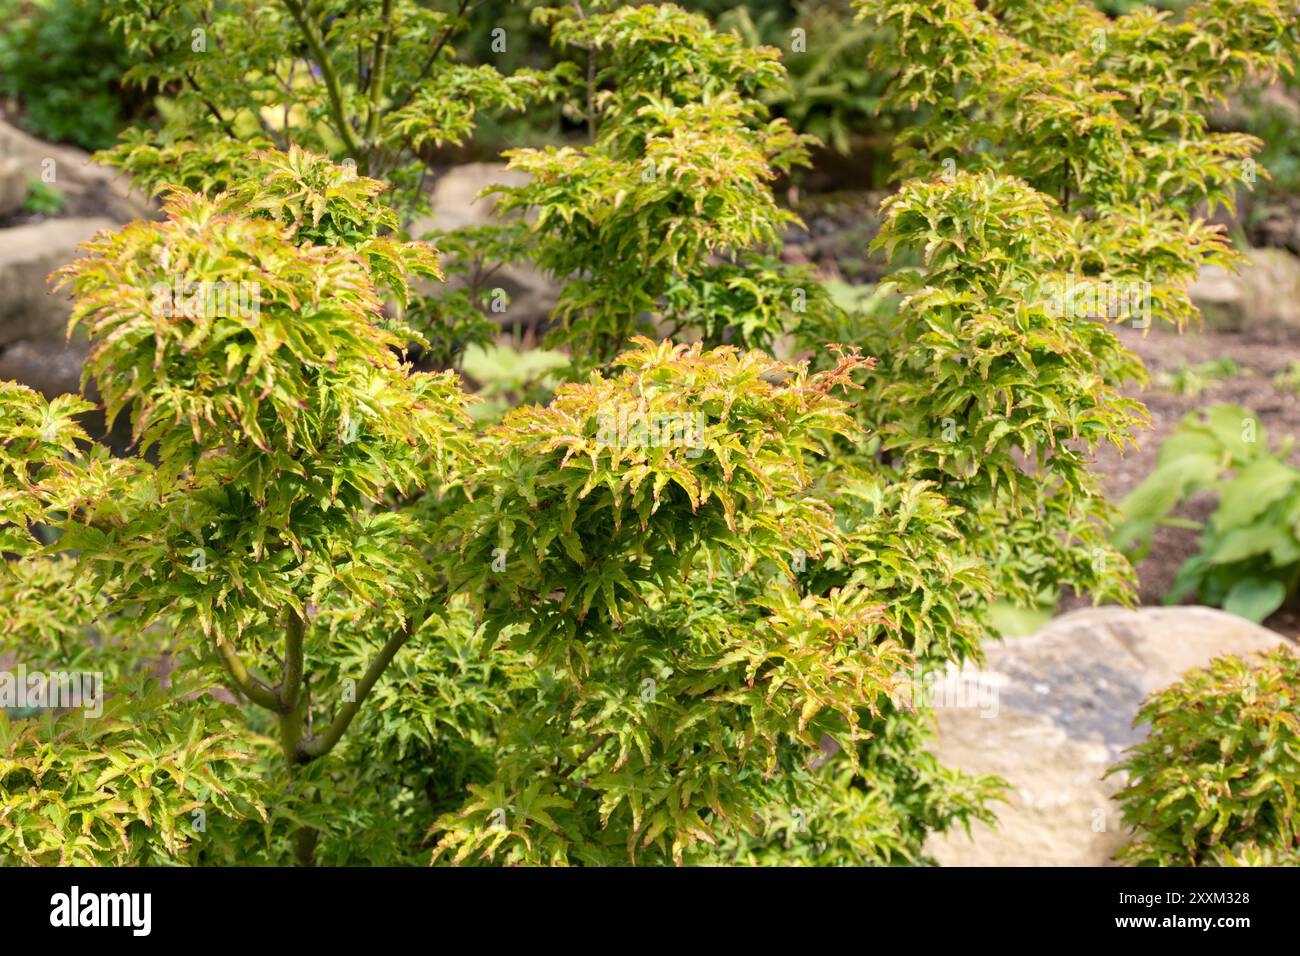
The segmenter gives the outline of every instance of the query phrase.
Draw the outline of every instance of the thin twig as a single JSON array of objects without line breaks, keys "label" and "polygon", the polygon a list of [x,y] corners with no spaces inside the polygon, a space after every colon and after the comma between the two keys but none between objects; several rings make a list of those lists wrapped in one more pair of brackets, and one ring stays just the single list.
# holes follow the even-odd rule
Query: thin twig
[{"label": "thin twig", "polygon": [[233,646],[223,638],[216,639],[216,646],[224,664],[237,690],[253,702],[269,710],[275,711],[278,707],[277,695],[273,689],[255,676],[251,674]]}]

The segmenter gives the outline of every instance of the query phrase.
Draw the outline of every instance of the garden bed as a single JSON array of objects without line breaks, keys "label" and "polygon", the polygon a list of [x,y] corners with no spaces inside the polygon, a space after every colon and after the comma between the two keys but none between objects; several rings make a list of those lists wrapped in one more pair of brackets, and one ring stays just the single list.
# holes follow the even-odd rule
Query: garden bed
[{"label": "garden bed", "polygon": [[[1139,447],[1122,453],[1107,445],[1099,449],[1094,463],[1112,500],[1120,501],[1154,470],[1158,448],[1188,413],[1209,404],[1235,404],[1255,412],[1267,439],[1275,445],[1287,436],[1300,436],[1300,395],[1277,388],[1272,380],[1291,363],[1300,362],[1300,339],[1192,329],[1182,334],[1157,327],[1144,332],[1120,327],[1118,335],[1142,359],[1153,379],[1146,388],[1128,388],[1128,393],[1146,404],[1152,427],[1139,434]],[[1139,597],[1143,604],[1159,605],[1183,562],[1197,551],[1197,531],[1166,526],[1157,530],[1149,557],[1138,563]],[[1241,367],[1241,372],[1211,383],[1198,395],[1177,394],[1160,385],[1161,375],[1175,373],[1180,367],[1228,358]],[[1265,625],[1294,639],[1300,638],[1300,609],[1288,606],[1267,619]],[[1196,496],[1180,514],[1204,521],[1213,509],[1214,496],[1207,493]],[[1300,449],[1292,450],[1290,462],[1300,465]]]}]

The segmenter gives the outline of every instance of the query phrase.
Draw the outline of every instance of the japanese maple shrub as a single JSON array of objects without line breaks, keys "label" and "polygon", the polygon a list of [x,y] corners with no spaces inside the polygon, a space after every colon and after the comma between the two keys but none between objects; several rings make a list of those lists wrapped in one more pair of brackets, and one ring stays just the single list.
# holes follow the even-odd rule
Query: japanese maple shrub
[{"label": "japanese maple shrub", "polygon": [[[1204,112],[1248,77],[1277,76],[1295,47],[1295,5],[1264,0],[1192,3],[1178,20],[1145,6],[1111,21],[1087,3],[880,0],[858,6],[885,33],[875,61],[893,75],[884,103],[916,119],[899,134],[900,190],[885,202],[879,248],[906,248],[921,263],[892,275],[891,289],[902,294],[896,315],[875,314],[861,321],[854,341],[880,360],[858,408],[886,470],[902,482],[928,481],[957,511],[959,563],[987,569],[989,593],[1028,604],[1063,587],[1124,600],[1130,568],[1108,539],[1116,515],[1087,466],[1088,452],[1103,440],[1123,446],[1143,419],[1142,407],[1120,396],[1119,386],[1146,377],[1141,365],[1108,326],[1164,320],[1181,329],[1197,316],[1185,290],[1203,264],[1232,265],[1238,256],[1204,216],[1262,173],[1250,158],[1260,145],[1253,137],[1211,132]],[[1262,782],[1270,800],[1289,793],[1284,783]]]},{"label": "japanese maple shrub", "polygon": [[[138,453],[122,460],[83,442],[71,419],[86,403],[15,390],[5,435],[7,533],[22,559],[6,572],[11,587],[61,586],[69,560],[97,594],[80,619],[111,622],[114,634],[176,637],[179,673],[209,688],[219,681],[237,696],[251,732],[236,751],[211,734],[194,777],[167,772],[168,808],[224,807],[198,824],[189,818],[84,847],[79,859],[104,862],[169,854],[189,861],[390,859],[418,851],[418,835],[398,838],[411,815],[408,780],[385,777],[382,758],[401,765],[404,752],[462,768],[472,796],[466,804],[426,772],[421,796],[463,807],[443,821],[438,852],[460,860],[476,847],[520,863],[675,859],[750,831],[797,791],[819,787],[807,764],[828,739],[853,756],[864,714],[877,712],[910,662],[887,609],[860,587],[803,594],[788,575],[792,546],[814,556],[845,550],[828,502],[808,493],[810,462],[856,431],[839,391],[870,363],[848,350],[834,369],[817,373],[752,352],[640,342],[620,360],[624,371],[563,387],[550,406],[513,411],[497,429],[474,436],[454,374],[414,372],[400,352],[417,334],[382,317],[380,291],[401,300],[410,275],[438,271],[431,248],[381,235],[394,214],[377,202],[381,184],[297,150],[250,157],[257,174],[211,199],[177,187],[165,202],[165,219],[99,235],[63,273],[92,344],[85,375],[95,377],[111,417],[127,409]],[[396,679],[482,707],[478,717],[424,702],[376,693],[373,721],[400,713],[423,721],[415,727],[370,726],[371,735],[348,747],[348,731],[405,644],[416,645]],[[28,795],[31,825],[57,807],[66,827],[94,831],[114,801],[65,808],[49,787]],[[882,861],[909,849],[879,795],[857,842]],[[246,762],[240,801],[207,802],[235,760]],[[387,814],[394,819],[357,841],[356,826]],[[628,436],[667,423],[675,430],[654,441]],[[760,566],[762,570],[728,591],[732,575]],[[95,719],[73,713],[46,732]],[[6,831],[23,854],[27,831]],[[218,706],[203,693],[184,707]],[[29,734],[13,747],[42,745]]]},{"label": "japanese maple shrub", "polygon": [[[25,520],[97,573],[105,619],[187,637],[185,669],[233,689],[243,706],[258,813],[214,814],[201,833],[183,830],[183,857],[198,862],[259,859],[340,862],[414,860],[435,810],[437,859],[600,862],[769,858],[773,853],[817,861],[918,859],[925,833],[979,813],[984,781],[971,791],[919,749],[922,715],[905,709],[911,658],[884,598],[898,600],[910,643],[917,628],[947,650],[959,600],[936,589],[974,578],[942,558],[953,513],[922,488],[809,491],[821,457],[859,439],[838,389],[869,368],[854,352],[818,375],[758,354],[639,344],[621,374],[562,391],[545,415],[522,410],[485,435],[463,429],[459,395],[447,379],[414,372],[392,356],[418,333],[379,317],[374,285],[401,306],[408,274],[435,271],[429,248],[393,239],[397,220],[375,182],[301,151],[258,152],[260,133],[236,142],[241,113],[201,81],[215,108],[178,114],[231,122],[224,138],[174,125],[157,145],[133,137],[116,155],[148,185],[174,181],[164,226],[133,226],[66,271],[94,345],[90,366],[113,413],[128,408],[145,457],[113,462],[97,450],[37,469],[40,507]],[[596,30],[614,68],[599,81],[626,87],[626,105],[596,117],[591,157],[616,148],[618,174],[649,186],[650,216],[689,226],[692,208],[724,210],[655,282],[660,304],[712,288],[721,296],[689,309],[687,323],[715,340],[768,341],[821,290],[752,258],[710,274],[709,252],[774,237],[783,219],[766,188],[746,185],[740,172],[768,181],[769,143],[798,141],[745,100],[748,62],[763,62],[762,83],[780,81],[775,57],[712,35],[703,19],[667,7],[593,14],[579,28],[567,14],[551,14],[557,31]],[[635,156],[636,137],[661,140],[686,162],[688,140],[748,157],[724,178],[672,168],[657,180]],[[915,515],[908,521],[834,519],[833,498],[862,516],[900,495]],[[206,286],[251,290],[252,313],[212,314]],[[101,467],[107,501],[57,499]],[[860,760],[872,722],[912,728]],[[610,236],[639,233],[640,197],[609,224]],[[675,103],[671,130],[642,107],[663,93]],[[853,573],[868,547],[893,575]],[[820,581],[795,584],[808,562],[826,562]],[[769,222],[754,233],[744,222],[751,201]],[[540,216],[526,242],[553,249]],[[798,819],[799,849],[781,846]],[[480,237],[442,236],[454,250]],[[125,281],[137,290],[125,300],[110,291]],[[624,322],[610,344],[644,325]],[[292,309],[317,317],[300,328]],[[822,766],[825,746],[843,755]]]},{"label": "japanese maple shrub", "polygon": [[1177,22],[1145,6],[1112,21],[1088,3],[1060,0],[1044,3],[886,0],[858,6],[886,32],[875,59],[895,76],[885,98],[892,109],[914,109],[916,122],[900,132],[900,176],[911,177],[885,207],[887,223],[876,242],[888,252],[902,243],[923,254],[923,265],[892,277],[904,296],[896,321],[877,323],[860,344],[880,359],[883,373],[870,378],[867,426],[882,435],[882,448],[906,475],[933,481],[963,509],[965,530],[998,573],[998,593],[1025,601],[1063,585],[1113,597],[1127,564],[1106,539],[1114,514],[1086,466],[1086,450],[1100,441],[1128,442],[1143,410],[1117,394],[1122,383],[1146,378],[1139,362],[1107,325],[1165,320],[1182,329],[1197,314],[1185,291],[1204,263],[1232,264],[1238,256],[1203,215],[1261,173],[1249,157],[1261,144],[1250,136],[1211,132],[1204,112],[1252,72],[1266,77],[1286,68],[1295,39],[1294,4],[1264,0],[1194,3]]},{"label": "japanese maple shrub", "polygon": [[[927,835],[989,816],[997,782],[943,769],[925,747],[932,710],[920,676],[978,656],[990,600],[1065,585],[1121,595],[1127,566],[1106,544],[1110,514],[1085,466],[1089,446],[1125,441],[1140,412],[1116,391],[1141,368],[1102,323],[1051,296],[1068,275],[1152,283],[1154,307],[1179,322],[1191,314],[1176,280],[1229,254],[1192,206],[1222,193],[1251,142],[1224,145],[1212,166],[1166,142],[1170,91],[1143,73],[1142,35],[1199,48],[1200,36],[1159,20],[1130,20],[1115,63],[1070,62],[1100,84],[1152,85],[1141,110],[1054,73],[1064,40],[1052,19],[966,3],[872,5],[911,63],[898,62],[892,96],[927,108],[916,133],[928,150],[888,207],[881,246],[912,249],[923,264],[895,281],[907,295],[895,319],[841,315],[818,284],[774,256],[788,221],[770,191],[774,172],[800,161],[806,143],[763,111],[761,93],[782,81],[780,62],[670,5],[595,4],[538,12],[558,44],[588,60],[588,72],[505,78],[450,62],[457,21],[406,2],[263,4],[246,25],[229,5],[177,0],[167,10],[224,45],[225,57],[199,60],[139,4],[121,5],[126,31],[186,93],[161,137],[134,133],[114,155],[165,196],[165,219],[98,236],[61,276],[92,346],[89,365],[110,415],[128,414],[138,448],[115,459],[76,428],[81,399],[45,400],[13,387],[0,426],[6,589],[21,606],[5,645],[72,662],[90,642],[116,707],[158,735],[147,754],[178,745],[178,727],[120,693],[168,654],[177,714],[195,714],[182,772],[125,753],[130,737],[112,738],[109,777],[78,761],[94,717],[49,714],[5,738],[23,812],[0,835],[5,854],[48,860],[62,833],[94,834],[67,850],[82,861],[515,863],[924,862]],[[511,154],[531,182],[501,192],[524,216],[500,228],[436,239],[462,261],[526,256],[563,283],[553,333],[574,360],[553,398],[474,425],[456,375],[417,370],[408,347],[458,340],[475,296],[411,290],[441,272],[436,249],[401,232],[420,200],[415,138],[467,136],[474,107],[577,80],[588,145]],[[1218,47],[1266,68],[1283,29],[1256,0]],[[1165,150],[1168,178],[1150,176],[1126,157],[1150,142]],[[815,353],[808,363],[768,356],[790,333]],[[1078,125],[1051,118],[1061,99],[1033,92],[1060,82]],[[145,789],[159,809],[130,820],[120,807]],[[1207,92],[1238,75],[1208,62]],[[1126,164],[1101,160],[1106,135]],[[1080,5],[1053,11],[1092,24]]]},{"label": "japanese maple shrub", "polygon": [[1186,866],[1295,865],[1300,862],[1300,836],[1297,832],[1297,790],[1300,780],[1300,660],[1288,647],[1252,658],[1222,657],[1147,699],[1135,719],[1152,727],[1146,740],[1134,747],[1110,773],[1126,773],[1128,784],[1117,794],[1126,824],[1134,829],[1134,837],[1119,855],[1120,860],[1138,865]]}]

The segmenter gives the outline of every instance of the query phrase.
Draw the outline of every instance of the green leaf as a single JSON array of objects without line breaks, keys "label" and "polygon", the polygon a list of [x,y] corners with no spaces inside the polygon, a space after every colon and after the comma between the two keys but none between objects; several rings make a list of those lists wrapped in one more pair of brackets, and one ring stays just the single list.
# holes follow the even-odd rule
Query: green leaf
[{"label": "green leaf", "polygon": [[1272,458],[1262,458],[1243,467],[1234,478],[1225,483],[1220,493],[1220,504],[1214,516],[1215,527],[1227,529],[1245,525],[1264,512],[1271,504],[1285,496],[1300,485],[1300,471]]},{"label": "green leaf", "polygon": [[1269,579],[1246,578],[1237,582],[1229,591],[1223,602],[1223,610],[1259,624],[1281,606],[1286,596],[1286,587],[1281,581]]}]

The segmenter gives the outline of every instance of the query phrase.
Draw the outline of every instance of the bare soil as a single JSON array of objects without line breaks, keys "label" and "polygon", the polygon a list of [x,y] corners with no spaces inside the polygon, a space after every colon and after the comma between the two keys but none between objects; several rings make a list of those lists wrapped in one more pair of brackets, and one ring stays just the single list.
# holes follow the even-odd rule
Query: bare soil
[{"label": "bare soil", "polygon": [[[1109,446],[1099,448],[1094,465],[1111,500],[1120,501],[1154,470],[1158,447],[1190,411],[1208,405],[1225,403],[1241,405],[1257,414],[1265,436],[1274,445],[1287,435],[1300,439],[1300,396],[1277,389],[1271,379],[1291,362],[1300,360],[1300,335],[1288,339],[1251,337],[1248,333],[1219,333],[1202,330],[1180,333],[1154,327],[1144,332],[1121,327],[1116,334],[1142,358],[1153,380],[1146,388],[1130,388],[1128,394],[1147,406],[1152,427],[1138,434],[1139,447],[1121,454]],[[1198,532],[1192,529],[1160,528],[1155,535],[1149,557],[1137,565],[1140,601],[1144,604],[1160,604],[1181,564],[1198,550]],[[1157,385],[1159,373],[1175,371],[1183,362],[1189,365],[1229,357],[1242,367],[1241,374],[1216,382],[1196,397],[1173,394]],[[1280,609],[1265,625],[1292,638],[1300,640],[1300,608],[1293,605]],[[1178,515],[1203,521],[1214,511],[1215,497],[1208,492],[1191,499]],[[1300,448],[1291,454],[1291,462],[1300,466]]]}]

